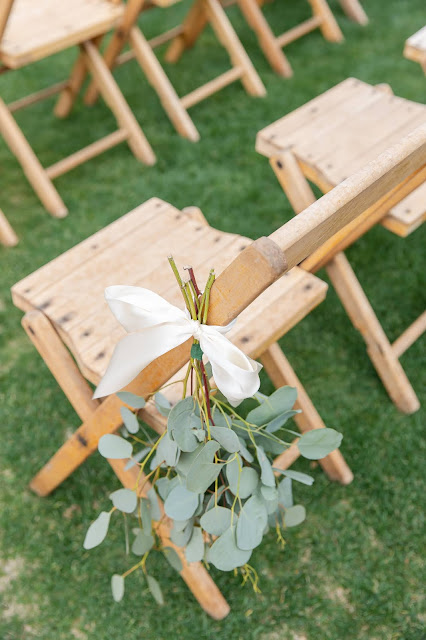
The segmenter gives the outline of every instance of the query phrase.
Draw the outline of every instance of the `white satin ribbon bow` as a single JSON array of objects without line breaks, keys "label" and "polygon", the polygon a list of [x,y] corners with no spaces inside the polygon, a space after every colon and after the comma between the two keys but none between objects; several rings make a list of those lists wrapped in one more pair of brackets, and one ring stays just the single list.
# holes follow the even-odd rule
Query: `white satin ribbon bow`
[{"label": "white satin ribbon bow", "polygon": [[155,359],[191,338],[199,340],[202,351],[211,363],[214,380],[218,388],[228,400],[232,406],[236,406],[245,399],[251,397],[258,391],[260,384],[258,373],[262,366],[247,356],[223,335],[230,330],[231,324],[225,327],[201,324],[191,319],[188,313],[169,303],[159,295],[149,290],[138,287],[117,285],[108,287],[105,291],[105,298],[112,312],[128,333],[116,346],[106,372],[96,390],[93,398],[98,398],[114,393],[126,386],[147,366]]}]

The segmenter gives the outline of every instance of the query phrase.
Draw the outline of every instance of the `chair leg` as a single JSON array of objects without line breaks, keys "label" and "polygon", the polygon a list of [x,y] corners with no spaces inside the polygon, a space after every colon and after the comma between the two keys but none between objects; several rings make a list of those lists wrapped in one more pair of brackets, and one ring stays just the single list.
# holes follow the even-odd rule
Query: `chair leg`
[{"label": "chair leg", "polygon": [[[81,419],[85,420],[94,415],[99,407],[99,402],[92,399],[92,392],[60,338],[47,318],[41,311],[35,310],[27,313],[24,317],[22,323],[28,335]],[[204,610],[212,617],[219,620],[224,618],[230,611],[229,606],[214,582],[210,575],[200,563],[187,563],[182,549],[176,547],[170,540],[170,534],[171,530],[169,522],[165,518],[158,527],[158,533],[163,543],[168,546],[173,546],[179,555],[183,564],[182,577]],[[137,467],[126,471],[124,461],[118,460],[109,460],[111,466],[125,487],[134,489],[137,479],[138,471]],[[42,496],[46,494],[37,480],[39,473],[30,484],[31,488]],[[148,482],[144,484],[144,492],[148,491],[150,486]],[[85,446],[83,439],[80,443],[80,448]]]},{"label": "chair leg", "polygon": [[175,63],[178,61],[185,50],[192,47],[208,23],[208,17],[202,0],[195,0],[184,20],[182,26],[182,33],[173,39],[166,52],[164,59],[169,63]]},{"label": "chair leg", "polygon": [[344,253],[340,252],[327,265],[326,270],[345,309],[355,328],[360,331],[366,343],[369,356],[377,372],[395,405],[404,413],[411,414],[418,410],[420,406],[418,399],[380,323],[351,266]]},{"label": "chair leg", "polygon": [[87,74],[87,67],[85,61],[84,56],[81,52],[78,58],[74,65],[67,85],[60,94],[57,100],[54,110],[55,116],[59,118],[66,118],[70,113]]},{"label": "chair leg", "polygon": [[309,0],[314,14],[315,15],[321,18],[320,29],[325,39],[332,42],[340,42],[344,40],[344,37],[336,20],[326,0]]},{"label": "chair leg", "polygon": [[241,81],[246,90],[250,95],[257,96],[262,96],[266,95],[266,90],[251,61],[236,34],[223,8],[220,4],[219,0],[204,0],[208,16],[212,27],[220,41],[227,51],[231,59],[233,65],[243,69],[243,73]]},{"label": "chair leg", "polygon": [[128,143],[135,156],[140,160],[149,165],[153,165],[156,160],[155,155],[149,143],[144,135],[131,110],[124,98],[107,65],[93,42],[87,41],[81,45],[86,63],[100,92],[116,118],[120,127],[126,130],[128,134]]},{"label": "chair leg", "polygon": [[[296,374],[278,344],[274,343],[264,352],[260,358],[266,372],[275,386],[278,388],[284,385],[289,385],[297,388],[298,396],[295,407],[303,412],[293,417],[302,433],[313,429],[324,428],[325,425]],[[353,479],[353,475],[339,450],[335,450],[325,458],[319,461],[324,470],[331,480],[335,480],[345,485],[350,483]]]},{"label": "chair leg", "polygon": [[200,136],[193,122],[185,108],[183,107],[177,94],[155,54],[139,28],[133,27],[130,32],[129,37],[131,45],[135,53],[138,62],[150,83],[154,88],[158,95],[165,110],[178,133],[194,142],[199,140]]},{"label": "chair leg", "polygon": [[63,217],[67,215],[67,209],[65,205],[31,147],[5,104],[0,97],[0,133],[4,138],[10,149],[19,161],[26,176],[42,203],[49,212],[56,217]]},{"label": "chair leg", "polygon": [[293,74],[290,64],[281,48],[260,7],[256,0],[237,0],[239,7],[247,22],[257,35],[259,44],[265,56],[274,70],[283,77],[291,77]]},{"label": "chair leg", "polygon": [[[354,326],[360,330],[367,344],[367,351],[380,377],[392,400],[400,410],[406,413],[413,413],[419,409],[419,402],[407,377],[368,300],[345,255],[341,252],[334,257],[326,266],[327,272],[340,299]],[[302,211],[312,204],[316,199],[295,157],[289,150],[271,159],[271,165],[296,214]]]},{"label": "chair leg", "polygon": [[15,246],[18,242],[18,238],[6,217],[0,209],[0,244],[11,247],[11,246]]},{"label": "chair leg", "polygon": [[369,20],[367,15],[359,1],[360,0],[339,0],[342,7],[345,13],[354,21],[364,26],[368,24]]}]

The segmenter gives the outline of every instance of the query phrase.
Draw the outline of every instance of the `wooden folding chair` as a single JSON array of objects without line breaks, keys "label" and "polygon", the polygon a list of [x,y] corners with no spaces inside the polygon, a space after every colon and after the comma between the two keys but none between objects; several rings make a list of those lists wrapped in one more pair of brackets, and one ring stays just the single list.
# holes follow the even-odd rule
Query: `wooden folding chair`
[{"label": "wooden folding chair", "polygon": [[52,180],[100,153],[126,140],[135,156],[147,164],[155,163],[155,156],[150,146],[97,48],[98,40],[112,28],[118,27],[126,17],[125,7],[114,0],[75,0],[62,4],[59,10],[56,0],[2,0],[0,8],[0,71],[4,72],[18,69],[75,45],[79,46],[81,51],[74,69],[80,72],[87,68],[118,123],[120,129],[45,169],[41,164],[13,117],[13,113],[63,90],[69,93],[73,92],[72,83],[63,82],[7,105],[0,99],[0,133],[20,163],[29,181],[45,207],[53,215],[60,218],[67,214],[67,210],[53,184]]},{"label": "wooden folding chair", "polygon": [[14,231],[2,210],[0,208],[0,244],[3,244],[5,246],[14,246],[18,243],[18,239]]},{"label": "wooden folding chair", "polygon": [[[280,183],[296,212],[302,211],[316,200],[308,182],[312,180],[324,193],[333,189],[388,146],[399,141],[419,125],[426,122],[426,106],[394,96],[387,86],[374,87],[352,78],[343,82],[261,131],[257,137],[257,150],[268,157]],[[426,311],[391,345],[343,250],[379,222],[391,231],[403,237],[409,234],[423,222],[426,216],[426,186],[424,174],[419,173],[416,180],[419,187],[403,200],[390,198],[372,213],[366,210],[364,217],[324,244],[322,248],[300,265],[313,273],[324,266],[355,328],[359,329],[367,345],[367,351],[392,400],[401,411],[411,413],[419,409],[419,401],[399,361],[400,357],[426,329]]]},{"label": "wooden folding chair", "polygon": [[[191,9],[182,24],[148,41],[136,23],[139,13],[155,8],[164,10],[180,0],[128,0],[128,10],[126,19],[115,32],[105,51],[104,58],[109,69],[135,58],[158,95],[165,111],[179,134],[193,141],[199,140],[199,134],[188,112],[189,108],[239,79],[249,95],[264,96],[266,92],[265,88],[220,4],[219,0],[194,0]],[[232,67],[227,71],[180,98],[154,53],[155,48],[174,39],[173,44],[166,57],[167,62],[176,62],[185,48],[192,47],[199,34],[209,23],[219,41],[229,55]],[[98,92],[96,84],[92,82],[85,95],[85,104],[93,104],[96,100]],[[73,97],[64,95],[62,104],[58,107],[64,115],[71,109]],[[76,78],[76,87],[81,87],[84,77]],[[126,43],[130,43],[130,51],[121,53]]]},{"label": "wooden folding chair", "polygon": [[368,24],[369,21],[368,17],[359,0],[339,0],[341,6],[344,11],[350,19],[364,26]]},{"label": "wooden folding chair", "polygon": [[248,23],[254,31],[258,39],[259,45],[274,70],[284,77],[292,76],[292,70],[289,62],[282,50],[286,46],[295,40],[318,28],[326,39],[333,42],[339,42],[343,41],[343,35],[326,0],[308,0],[312,10],[312,17],[278,36],[275,35],[261,9],[268,0],[222,0],[222,5],[227,6],[237,4]]},{"label": "wooden folding chair", "polygon": [[407,40],[405,44],[403,55],[408,59],[412,60],[420,64],[425,74],[426,74],[426,26],[425,26],[409,38]]}]

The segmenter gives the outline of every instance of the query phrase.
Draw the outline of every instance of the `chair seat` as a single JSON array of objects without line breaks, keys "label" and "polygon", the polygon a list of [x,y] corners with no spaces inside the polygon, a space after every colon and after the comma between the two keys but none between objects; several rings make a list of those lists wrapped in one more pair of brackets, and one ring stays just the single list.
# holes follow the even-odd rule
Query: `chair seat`
[{"label": "chair seat", "polygon": [[[49,263],[15,285],[12,289],[13,303],[22,310],[41,309],[52,323],[72,353],[85,377],[96,385],[104,373],[116,343],[124,335],[124,331],[108,308],[103,295],[106,286],[117,284],[141,286],[154,290],[172,303],[183,307],[183,301],[167,259],[171,253],[180,267],[191,263],[200,286],[204,284],[212,267],[218,275],[251,241],[241,236],[218,231],[200,220],[197,215],[180,211],[164,201],[153,198]],[[247,353],[256,358],[269,346],[296,324],[326,296],[327,284],[302,269],[294,268],[255,300],[240,316],[229,337]]]},{"label": "chair seat", "polygon": [[[372,86],[353,78],[349,78],[258,133],[256,149],[270,158],[285,149],[291,149],[298,160],[306,176],[326,192],[356,172],[388,148],[426,121],[426,106],[395,96],[380,88]],[[421,194],[403,201],[388,214],[398,223],[384,222],[392,230],[399,228],[398,235],[407,235],[423,222],[425,209]],[[410,216],[400,213],[410,210]]]},{"label": "chair seat", "polygon": [[404,56],[409,59],[423,64],[426,62],[426,26],[425,26],[417,32],[408,39],[405,44],[404,52]]},{"label": "chair seat", "polygon": [[0,47],[0,60],[7,66],[14,69],[48,56],[67,48],[106,32],[117,24],[124,12],[124,5],[117,5],[108,0],[70,0],[66,2],[58,2],[58,0],[15,0]]}]

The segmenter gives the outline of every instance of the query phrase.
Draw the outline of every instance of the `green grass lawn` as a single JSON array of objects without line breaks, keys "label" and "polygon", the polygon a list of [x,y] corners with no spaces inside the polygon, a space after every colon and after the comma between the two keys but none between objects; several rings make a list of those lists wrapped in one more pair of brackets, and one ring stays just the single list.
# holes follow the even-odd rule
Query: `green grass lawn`
[{"label": "green grass lawn", "polygon": [[[332,485],[318,467],[313,471],[316,481],[312,488],[298,486],[296,495],[309,509],[306,523],[287,532],[285,551],[279,550],[272,532],[254,554],[251,562],[259,573],[262,593],[258,596],[231,574],[213,574],[233,610],[223,622],[213,622],[200,609],[182,581],[161,558],[153,561],[167,600],[162,611],[153,603],[141,575],[129,579],[125,601],[114,605],[110,593],[110,575],[123,569],[123,547],[119,527],[102,547],[86,553],[81,546],[89,521],[108,503],[107,494],[119,484],[99,455],[94,455],[48,498],[39,499],[26,488],[32,476],[80,422],[20,326],[21,312],[12,306],[9,290],[13,283],[155,194],[179,207],[198,204],[212,225],[224,230],[256,237],[270,233],[292,216],[291,209],[266,160],[254,151],[256,131],[350,75],[371,83],[388,82],[400,96],[422,102],[426,87],[420,66],[402,58],[403,41],[424,24],[424,0],[363,0],[372,22],[366,29],[351,23],[343,14],[336,0],[329,0],[347,39],[340,46],[326,42],[317,31],[289,46],[287,52],[295,73],[289,81],[274,75],[259,50],[254,37],[234,7],[229,13],[267,88],[266,99],[249,98],[237,83],[192,109],[191,113],[202,137],[197,145],[178,137],[135,62],[117,70],[116,78],[159,158],[155,167],[148,168],[138,163],[123,144],[55,181],[70,213],[64,220],[53,219],[44,211],[11,153],[0,139],[0,204],[21,238],[16,249],[0,249],[0,410],[1,421],[0,480],[1,521],[0,592],[4,607],[0,621],[0,637],[4,640],[166,639],[347,640],[420,640],[425,637],[425,611],[422,607],[422,435],[423,411],[407,417],[395,410],[366,355],[363,341],[351,325],[334,292],[281,343],[327,424],[344,432],[343,451],[356,476],[351,487]],[[425,280],[422,258],[424,228],[403,241],[378,226],[349,250],[349,257],[392,340],[424,309]],[[53,99],[18,114],[18,121],[44,164],[48,164],[114,129],[113,117],[102,103],[89,110],[80,101],[68,121],[56,121],[52,114]],[[209,31],[176,68],[166,67],[181,94],[226,68],[227,60]],[[0,76],[0,93],[7,102],[66,76],[76,52],[70,51],[23,70]],[[424,342],[418,341],[401,360],[420,397],[425,403]],[[276,29],[308,16],[306,2],[277,1],[265,9]],[[183,11],[180,6],[146,17],[153,34]],[[296,467],[308,471],[310,465],[302,462]]]}]

